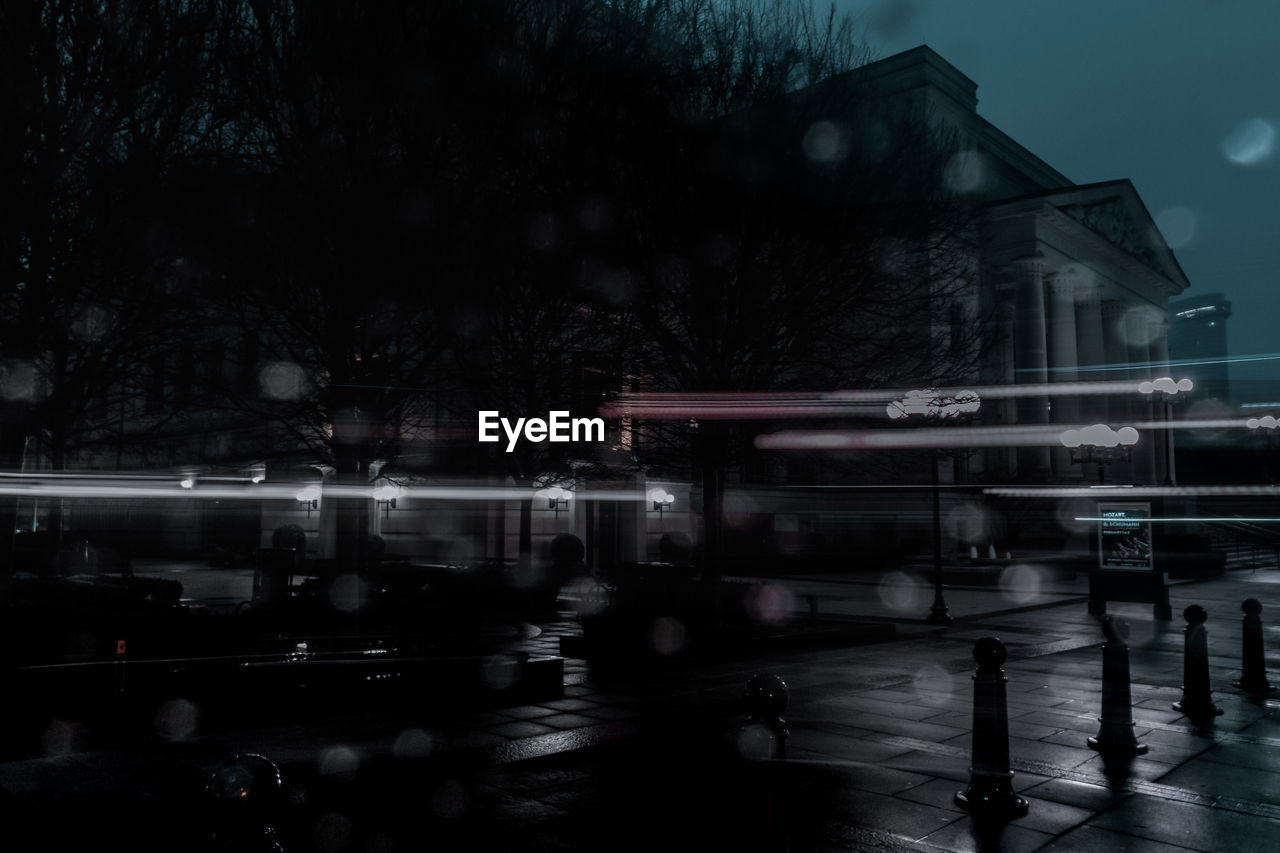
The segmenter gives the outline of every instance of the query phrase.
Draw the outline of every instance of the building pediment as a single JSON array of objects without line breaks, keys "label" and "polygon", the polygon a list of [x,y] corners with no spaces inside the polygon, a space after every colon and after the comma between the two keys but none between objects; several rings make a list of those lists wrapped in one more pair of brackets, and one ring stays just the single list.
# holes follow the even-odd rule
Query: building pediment
[{"label": "building pediment", "polygon": [[1156,225],[1130,182],[1124,180],[1056,191],[1044,199],[1062,213],[1174,284],[1178,292],[1185,289],[1189,283]]}]

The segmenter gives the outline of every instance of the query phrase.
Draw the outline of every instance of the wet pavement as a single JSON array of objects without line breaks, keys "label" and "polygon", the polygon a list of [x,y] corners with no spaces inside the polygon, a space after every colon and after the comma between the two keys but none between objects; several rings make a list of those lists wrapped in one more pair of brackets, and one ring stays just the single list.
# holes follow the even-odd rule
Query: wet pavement
[{"label": "wet pavement", "polygon": [[[1172,622],[1153,620],[1150,605],[1112,602],[1108,611],[1129,621],[1133,734],[1150,749],[1131,761],[1107,761],[1086,742],[1100,731],[1102,633],[1087,609],[1085,579],[1028,578],[1002,586],[949,586],[944,591],[955,625],[941,628],[924,623],[934,590],[922,575],[821,575],[768,580],[770,613],[802,617],[816,610],[826,623],[889,625],[891,631],[844,642],[808,643],[794,620],[740,649],[611,666],[563,657],[563,691],[552,698],[468,710],[451,706],[447,684],[425,686],[439,700],[342,716],[311,714],[307,720],[211,732],[201,729],[199,708],[176,699],[156,712],[154,735],[113,749],[86,749],[74,721],[52,722],[44,734],[44,756],[0,764],[0,805],[12,820],[40,832],[42,849],[66,849],[114,834],[139,849],[375,850],[945,850],[952,851],[1269,849],[1280,830],[1280,699],[1248,695],[1232,686],[1241,673],[1242,600],[1260,600],[1269,672],[1280,650],[1280,569],[1267,568],[1171,586]],[[997,635],[1008,649],[1006,699],[1011,787],[1030,804],[1025,817],[980,822],[957,806],[953,797],[971,783],[974,707],[974,642]],[[1170,707],[1183,696],[1185,606],[1206,608],[1211,696],[1223,714],[1199,725]],[[748,736],[743,690],[749,678],[764,671],[787,682],[785,760],[759,760],[759,741]],[[260,752],[280,766],[284,782],[274,794],[251,792],[242,813],[198,795],[205,780],[232,756]],[[511,637],[506,650],[550,658],[582,631],[572,608]]]}]

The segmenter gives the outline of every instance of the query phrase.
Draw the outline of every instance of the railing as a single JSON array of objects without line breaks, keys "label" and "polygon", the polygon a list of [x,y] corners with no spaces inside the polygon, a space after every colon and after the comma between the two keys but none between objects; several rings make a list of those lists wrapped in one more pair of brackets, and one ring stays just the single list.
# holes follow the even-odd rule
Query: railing
[{"label": "railing", "polygon": [[1200,522],[1200,527],[1208,536],[1214,547],[1225,552],[1228,557],[1228,568],[1248,567],[1255,571],[1261,566],[1280,566],[1280,527],[1263,526],[1246,520]]}]

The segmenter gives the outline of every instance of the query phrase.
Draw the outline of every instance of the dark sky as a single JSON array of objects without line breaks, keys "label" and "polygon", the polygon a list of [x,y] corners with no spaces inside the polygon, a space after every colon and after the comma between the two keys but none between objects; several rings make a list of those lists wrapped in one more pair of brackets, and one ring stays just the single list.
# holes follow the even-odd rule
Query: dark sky
[{"label": "dark sky", "polygon": [[[978,84],[978,113],[1078,184],[1130,178],[1192,283],[1185,296],[1222,291],[1233,304],[1228,343],[1234,356],[1280,354],[1280,286],[1280,153],[1280,18],[1280,3],[1273,0],[964,0],[834,0],[838,10],[855,14],[862,21],[877,59],[925,43]],[[1276,376],[1280,359],[1233,365],[1232,377]]]}]

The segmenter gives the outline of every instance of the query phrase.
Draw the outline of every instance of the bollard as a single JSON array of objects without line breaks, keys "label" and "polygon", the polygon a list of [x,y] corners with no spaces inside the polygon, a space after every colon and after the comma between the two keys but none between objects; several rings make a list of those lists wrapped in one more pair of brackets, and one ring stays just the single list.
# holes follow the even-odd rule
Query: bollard
[{"label": "bollard", "polygon": [[1102,630],[1108,642],[1103,645],[1103,679],[1100,727],[1097,736],[1088,738],[1087,742],[1090,747],[1102,753],[1125,755],[1139,755],[1148,752],[1148,745],[1139,743],[1134,733],[1130,678],[1129,648],[1126,642],[1130,628],[1124,620],[1109,616],[1103,620]]},{"label": "bollard", "polygon": [[972,761],[969,787],[954,796],[955,803],[975,817],[1006,818],[1024,815],[1028,809],[1027,801],[1013,792],[1012,785],[1013,772],[1009,768],[1008,725],[1006,694],[1006,678],[1001,667],[1007,658],[1007,652],[1002,642],[994,637],[985,637],[976,641],[972,654],[978,666],[974,676],[974,695]]},{"label": "bollard", "polygon": [[1212,701],[1208,665],[1207,632],[1204,624],[1207,619],[1207,612],[1198,605],[1190,605],[1184,611],[1184,617],[1188,623],[1185,630],[1184,649],[1184,680],[1182,700],[1172,705],[1173,709],[1178,711],[1195,721],[1203,721],[1223,713]]},{"label": "bollard", "polygon": [[749,719],[740,731],[738,749],[745,758],[766,762],[746,777],[751,780],[748,789],[757,792],[750,798],[763,816],[763,826],[756,825],[752,833],[753,848],[772,853],[784,853],[791,848],[785,817],[788,811],[783,782],[778,773],[783,767],[772,762],[785,760],[788,731],[781,715],[786,708],[788,700],[787,686],[780,677],[770,674],[756,674],[749,679],[743,696],[749,710]]},{"label": "bollard", "polygon": [[1242,656],[1242,675],[1240,680],[1234,682],[1234,686],[1254,694],[1272,693],[1277,689],[1267,681],[1262,622],[1260,616],[1262,605],[1256,598],[1245,599],[1241,606],[1243,613]]},{"label": "bollard", "polygon": [[753,758],[786,759],[786,741],[789,735],[785,721],[781,716],[788,702],[787,686],[781,677],[770,674],[755,674],[747,683],[744,696],[749,712],[748,722],[743,727],[740,741],[743,752]]},{"label": "bollard", "polygon": [[115,693],[122,696],[126,691],[127,639],[118,639],[116,646],[116,652],[114,662],[114,681]]}]

